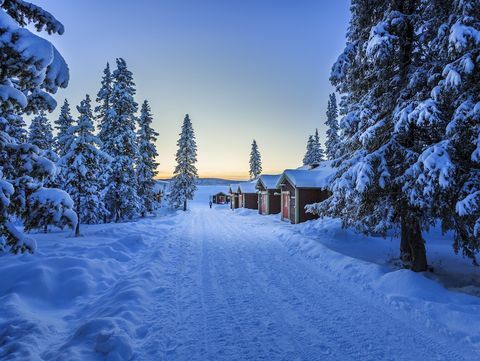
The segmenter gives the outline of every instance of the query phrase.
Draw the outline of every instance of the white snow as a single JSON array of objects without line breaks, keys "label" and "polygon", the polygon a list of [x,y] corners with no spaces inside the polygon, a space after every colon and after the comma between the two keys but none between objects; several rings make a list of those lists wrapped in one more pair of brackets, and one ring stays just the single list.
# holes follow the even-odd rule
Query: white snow
[{"label": "white snow", "polygon": [[[309,222],[295,226],[280,221],[278,216],[259,216],[257,211],[243,209],[232,211],[226,206],[208,207],[209,196],[226,188],[222,186],[199,186],[189,212],[163,210],[159,216],[126,223],[83,226],[83,237],[73,238],[68,231],[32,234],[39,246],[36,255],[0,256],[0,359],[31,360],[378,360],[476,360],[480,350],[480,299],[464,293],[471,290],[472,283],[465,278],[465,288],[454,283],[459,279],[450,276],[455,272],[479,280],[480,273],[463,259],[452,255],[451,242],[435,232],[429,235],[427,246],[435,274],[425,275],[397,269],[388,260],[398,254],[398,240],[362,236],[340,227],[339,221],[328,219]],[[461,293],[444,287],[458,287]]]}]

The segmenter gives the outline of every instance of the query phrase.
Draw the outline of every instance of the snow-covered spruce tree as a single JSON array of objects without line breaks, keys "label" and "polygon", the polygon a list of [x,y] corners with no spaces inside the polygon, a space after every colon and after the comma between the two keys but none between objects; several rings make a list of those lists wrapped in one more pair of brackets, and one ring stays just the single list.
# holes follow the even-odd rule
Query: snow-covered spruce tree
[{"label": "snow-covered spruce tree", "polygon": [[78,217],[77,227],[75,232],[77,237],[80,233],[80,223],[93,224],[102,222],[104,218],[108,213],[103,202],[101,195],[103,185],[101,179],[101,174],[111,158],[99,149],[100,141],[93,133],[94,129],[93,116],[90,98],[87,94],[86,97],[77,108],[79,115],[77,125],[71,126],[67,133],[70,139],[66,139],[66,143],[70,145],[65,154],[60,160],[59,164],[65,171],[65,189],[70,195],[74,201],[75,207]]},{"label": "snow-covered spruce tree", "polygon": [[128,69],[124,59],[117,58],[117,68],[113,73],[113,85],[111,101],[111,114],[108,118],[108,131],[105,135],[105,142],[102,147],[103,151],[112,157],[111,169],[108,182],[107,202],[108,210],[117,222],[137,216],[140,209],[141,202],[138,196],[138,183],[135,168],[135,164],[138,154],[135,127],[137,120],[135,114],[139,105],[134,101],[135,87],[132,74]]},{"label": "snow-covered spruce tree", "polygon": [[404,190],[408,196],[409,203],[419,208],[428,209],[441,220],[443,230],[454,230],[454,252],[461,251],[476,263],[475,255],[480,251],[480,4],[479,0],[461,1],[438,1],[422,2],[421,12],[424,24],[428,24],[432,31],[424,35],[426,52],[424,66],[418,71],[426,81],[422,84],[424,91],[418,93],[416,100],[404,108],[397,127],[408,129],[414,139],[422,138],[422,146],[419,150],[417,159],[406,172]]},{"label": "snow-covered spruce tree", "polygon": [[[54,150],[54,139],[53,130],[50,122],[46,116],[43,110],[33,118],[29,128],[28,139],[29,143],[38,147],[42,151],[42,155],[51,161],[56,164],[59,158],[57,154]],[[57,168],[54,173],[45,178],[44,185],[51,187],[55,187],[62,186],[57,181],[59,170]]]},{"label": "snow-covered spruce tree", "polygon": [[318,132],[318,129],[316,129],[313,138],[312,159],[312,164],[318,164],[326,159],[325,158],[324,152],[321,145]]},{"label": "snow-covered spruce tree", "polygon": [[430,211],[409,204],[407,195],[402,191],[403,177],[407,168],[415,161],[416,149],[421,146],[420,142],[406,142],[409,138],[405,131],[394,127],[398,111],[408,100],[410,93],[406,90],[415,70],[415,58],[420,55],[414,52],[418,28],[417,0],[377,2],[352,1],[352,18],[347,36],[347,46],[333,68],[331,79],[337,90],[344,98],[342,102],[344,116],[340,123],[342,138],[342,155],[336,163],[338,171],[331,187],[334,195],[324,202],[310,207],[310,211],[341,217],[345,226],[355,226],[365,232],[385,235],[388,230],[400,226],[402,239],[401,258],[411,261],[411,268],[416,271],[423,271],[427,269],[426,253],[422,232],[433,221]]},{"label": "snow-covered spruce tree", "polygon": [[313,150],[314,144],[314,140],[313,135],[309,135],[306,148],[306,152],[303,159],[303,165],[305,165],[305,166],[313,164],[312,157]]},{"label": "snow-covered spruce tree", "polygon": [[33,118],[29,128],[28,141],[29,143],[38,147],[43,150],[53,150],[54,142],[53,130],[50,122],[46,116],[44,111],[40,111],[38,115]]},{"label": "snow-covered spruce tree", "polygon": [[98,126],[99,130],[98,136],[102,143],[102,146],[105,147],[109,146],[109,135],[111,131],[112,124],[111,117],[113,113],[112,110],[112,88],[113,84],[112,75],[110,69],[109,63],[107,62],[101,82],[101,87],[97,95],[96,101],[99,105],[95,107],[96,118],[98,122]]},{"label": "snow-covered spruce tree", "polygon": [[[54,142],[54,149],[59,159],[65,155],[69,148],[72,137],[69,133],[70,128],[73,124],[74,121],[70,110],[70,106],[66,98],[63,105],[62,105],[58,119],[54,121],[57,132]],[[55,181],[55,185],[62,189],[65,189],[65,171],[57,160],[57,173]]]},{"label": "snow-covered spruce tree", "polygon": [[57,133],[55,139],[55,151],[59,157],[63,157],[66,153],[70,147],[71,134],[69,134],[70,127],[74,124],[74,120],[71,114],[70,106],[66,98],[63,105],[62,105],[58,119],[54,121]]},{"label": "snow-covered spruce tree", "polygon": [[188,114],[185,115],[179,139],[177,143],[178,149],[176,155],[176,160],[177,164],[174,172],[174,176],[171,182],[170,188],[169,201],[170,205],[174,208],[178,208],[182,207],[185,212],[187,209],[187,201],[192,200],[196,189],[196,181],[198,177],[196,165],[195,164],[197,160],[197,147],[193,127]]},{"label": "snow-covered spruce tree", "polygon": [[[48,222],[60,226],[67,224],[72,227],[75,223],[75,215],[69,206],[70,198],[66,193],[56,189],[42,188],[42,179],[54,174],[55,168],[51,161],[42,156],[42,152],[37,146],[27,143],[23,126],[22,114],[37,113],[42,110],[53,110],[57,104],[50,94],[56,92],[59,87],[66,87],[68,83],[68,68],[63,58],[51,43],[25,28],[28,23],[32,23],[38,32],[44,30],[50,34],[54,33],[63,34],[64,28],[51,14],[28,2],[15,0],[5,0],[0,3],[0,32],[2,36],[0,48],[3,55],[0,59],[0,114],[0,187],[2,196],[0,203],[0,252],[11,252],[15,253],[35,250],[35,244],[16,229],[12,222],[12,217],[16,216],[22,219],[27,230],[34,226],[36,219],[45,219],[44,213],[49,212],[55,215]],[[49,198],[54,198],[56,202],[51,202]]]},{"label": "snow-covered spruce tree", "polygon": [[325,123],[327,127],[326,136],[325,148],[328,159],[335,159],[337,155],[337,151],[339,150],[340,142],[339,135],[338,116],[338,112],[336,98],[335,93],[331,93],[329,98],[326,115],[327,119]]},{"label": "snow-covered spruce tree", "polygon": [[254,139],[251,146],[250,158],[249,162],[250,166],[249,172],[251,181],[252,180],[258,178],[262,172],[262,166],[261,157],[256,140]]},{"label": "snow-covered spruce tree", "polygon": [[151,126],[153,119],[150,107],[146,99],[141,106],[141,112],[138,121],[138,126],[137,137],[139,153],[136,169],[138,180],[138,194],[141,200],[140,214],[143,216],[154,211],[155,204],[154,200],[155,196],[153,191],[155,184],[154,178],[157,173],[158,164],[155,159],[158,155],[155,144],[158,134]]},{"label": "snow-covered spruce tree", "polygon": [[[113,146],[112,139],[108,136],[113,132],[112,129],[114,123],[112,119],[114,113],[111,100],[112,99],[113,81],[109,63],[108,61],[104,70],[101,82],[101,87],[97,94],[96,102],[99,104],[95,107],[95,112],[98,128],[98,136],[101,143],[101,150],[108,154],[109,153],[108,149],[112,149],[114,145]],[[113,192],[109,192],[111,169],[111,163],[109,163],[103,171],[101,175],[101,179],[103,183],[102,197],[106,206],[110,211],[114,209],[113,198]],[[104,222],[108,222],[108,217],[105,217]]]}]

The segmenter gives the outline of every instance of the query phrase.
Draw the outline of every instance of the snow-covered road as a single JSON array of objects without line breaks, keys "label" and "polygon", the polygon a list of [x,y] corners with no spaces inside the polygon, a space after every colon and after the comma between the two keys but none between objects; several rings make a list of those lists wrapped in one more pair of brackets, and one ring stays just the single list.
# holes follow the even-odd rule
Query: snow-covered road
[{"label": "snow-covered road", "polygon": [[0,286],[0,359],[12,360],[326,360],[475,360],[474,352],[417,321],[406,312],[399,312],[357,287],[342,283],[301,252],[293,252],[278,236],[275,227],[290,227],[270,217],[245,216],[222,207],[212,209],[203,201],[193,204],[191,210],[130,223],[95,226],[85,229],[83,238],[65,237],[65,233],[38,235],[40,252],[33,256],[23,256],[13,260],[3,258],[1,271],[4,278]]},{"label": "snow-covered road", "polygon": [[212,210],[200,206],[192,209],[188,214],[179,216],[177,226],[166,239],[164,259],[170,263],[165,273],[160,276],[163,287],[155,299],[146,323],[150,324],[139,349],[144,351],[139,359],[196,360],[458,360],[465,359],[443,340],[394,315],[393,311],[349,291],[324,274],[316,272],[308,260],[300,255],[291,255],[278,239],[272,235],[272,228],[255,223],[224,210]]}]

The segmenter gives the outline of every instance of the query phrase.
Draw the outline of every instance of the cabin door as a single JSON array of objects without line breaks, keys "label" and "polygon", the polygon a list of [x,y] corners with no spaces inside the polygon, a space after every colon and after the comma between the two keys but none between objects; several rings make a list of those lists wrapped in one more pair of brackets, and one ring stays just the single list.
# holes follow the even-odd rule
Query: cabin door
[{"label": "cabin door", "polygon": [[267,214],[267,205],[268,195],[267,193],[263,193],[261,198],[262,202],[261,203],[262,214]]},{"label": "cabin door", "polygon": [[282,220],[289,221],[290,221],[290,196],[289,192],[282,192]]}]

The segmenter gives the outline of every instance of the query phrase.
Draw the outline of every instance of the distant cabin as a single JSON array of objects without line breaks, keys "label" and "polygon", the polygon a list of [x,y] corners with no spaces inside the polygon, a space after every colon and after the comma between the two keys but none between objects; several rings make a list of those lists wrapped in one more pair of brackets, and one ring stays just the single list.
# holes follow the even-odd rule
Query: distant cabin
[{"label": "distant cabin", "polygon": [[239,196],[239,201],[240,207],[250,209],[258,209],[258,196],[256,186],[256,180],[251,182],[243,182],[238,184]]},{"label": "distant cabin", "polygon": [[281,189],[277,187],[278,181],[282,175],[281,174],[277,175],[261,175],[257,181],[256,186],[257,191],[258,189],[258,204],[259,214],[266,215],[273,214],[277,214],[281,212]]},{"label": "distant cabin", "polygon": [[318,216],[310,213],[306,213],[305,206],[309,204],[321,202],[329,197],[330,193],[327,188],[331,177],[334,171],[328,164],[321,165],[311,170],[299,169],[289,169],[284,171],[277,184],[281,192],[281,219],[295,224],[318,218]]},{"label": "distant cabin", "polygon": [[231,184],[229,187],[229,193],[231,201],[230,203],[230,207],[232,210],[240,207],[239,192],[239,184]]},{"label": "distant cabin", "polygon": [[169,183],[170,182],[157,180],[154,185],[152,190],[154,199],[156,202],[161,203],[161,202],[166,195]]},{"label": "distant cabin", "polygon": [[212,203],[217,204],[226,204],[230,200],[230,196],[227,194],[223,192],[218,192],[212,196]]}]

